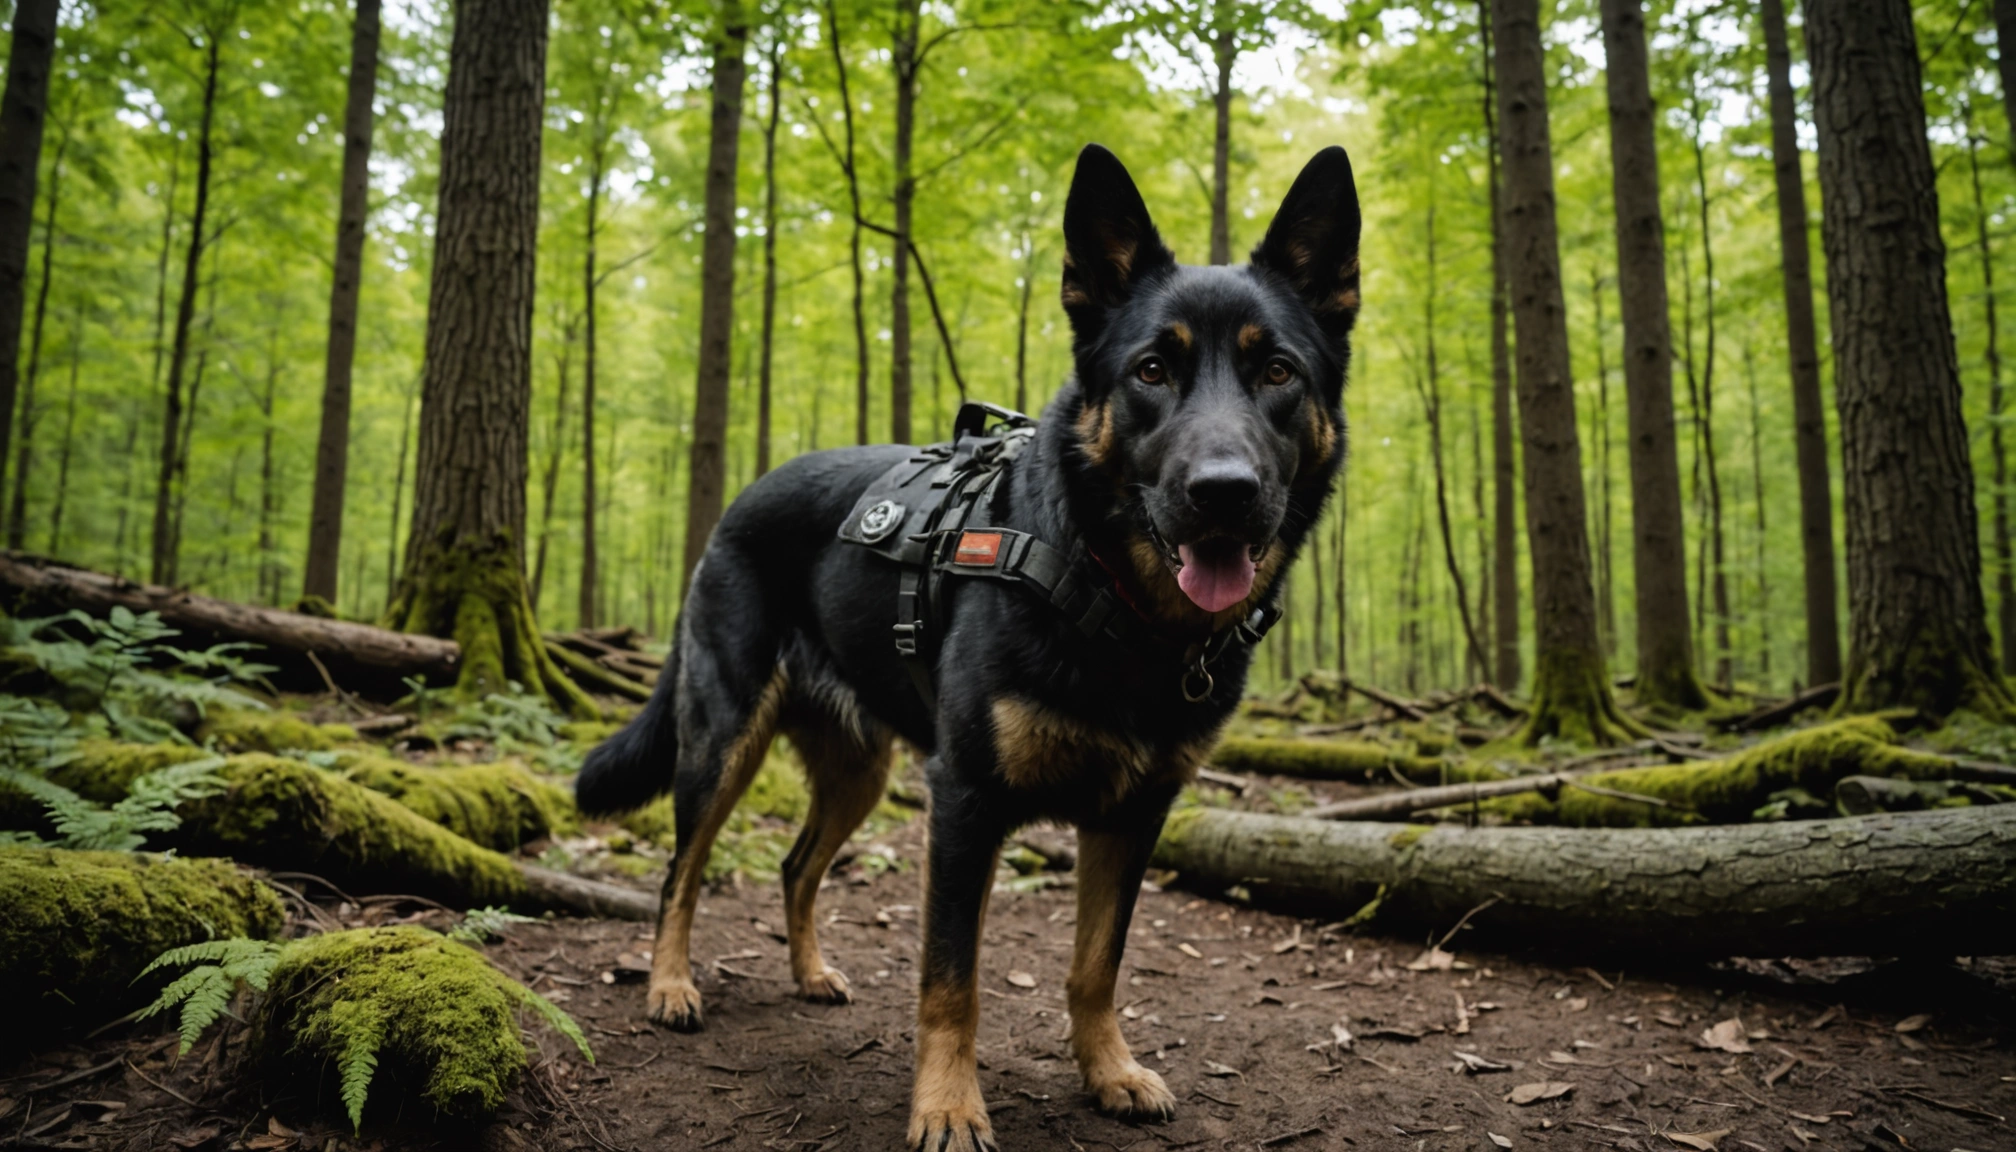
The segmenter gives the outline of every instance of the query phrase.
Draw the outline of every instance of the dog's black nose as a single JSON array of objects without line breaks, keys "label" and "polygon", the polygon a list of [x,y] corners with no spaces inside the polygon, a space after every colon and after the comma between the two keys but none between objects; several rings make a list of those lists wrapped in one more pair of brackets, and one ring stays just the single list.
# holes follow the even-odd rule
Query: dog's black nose
[{"label": "dog's black nose", "polygon": [[1191,502],[1199,511],[1208,515],[1223,516],[1243,514],[1256,501],[1260,487],[1259,477],[1251,465],[1237,459],[1222,459],[1203,463],[1191,474],[1187,486],[1187,493]]}]

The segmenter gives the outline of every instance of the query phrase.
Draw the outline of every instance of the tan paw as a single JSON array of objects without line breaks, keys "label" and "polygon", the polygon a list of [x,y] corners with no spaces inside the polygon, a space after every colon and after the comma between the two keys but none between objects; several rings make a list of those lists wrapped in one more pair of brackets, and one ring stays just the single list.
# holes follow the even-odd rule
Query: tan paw
[{"label": "tan paw", "polygon": [[1131,1060],[1116,1066],[1113,1072],[1088,1077],[1088,1087],[1096,1097],[1100,1109],[1108,1114],[1128,1118],[1166,1121],[1173,1118],[1176,1101],[1159,1074]]},{"label": "tan paw", "polygon": [[850,983],[843,973],[836,969],[822,966],[818,973],[800,979],[800,994],[808,1000],[821,1003],[842,1004],[850,1003],[852,999]]},{"label": "tan paw", "polygon": [[975,1102],[941,1109],[914,1108],[911,1118],[907,1145],[916,1152],[999,1152],[983,1102]]},{"label": "tan paw", "polygon": [[682,1032],[693,1032],[702,1029],[703,1019],[700,994],[690,980],[675,980],[653,981],[648,994],[649,1017],[654,1022]]}]

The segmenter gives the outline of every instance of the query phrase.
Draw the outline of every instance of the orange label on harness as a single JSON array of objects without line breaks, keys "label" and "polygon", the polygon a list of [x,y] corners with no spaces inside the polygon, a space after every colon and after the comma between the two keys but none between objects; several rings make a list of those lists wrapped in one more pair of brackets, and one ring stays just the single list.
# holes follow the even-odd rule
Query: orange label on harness
[{"label": "orange label on harness", "polygon": [[953,557],[955,565],[990,566],[995,565],[1002,541],[1001,533],[963,532],[960,538]]}]

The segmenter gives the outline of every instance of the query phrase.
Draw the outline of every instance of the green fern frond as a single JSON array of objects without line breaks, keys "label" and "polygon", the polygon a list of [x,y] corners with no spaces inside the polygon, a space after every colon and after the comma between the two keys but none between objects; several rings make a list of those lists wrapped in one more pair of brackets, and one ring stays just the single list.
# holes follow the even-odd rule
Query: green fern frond
[{"label": "green fern frond", "polygon": [[538,1013],[556,1030],[575,1044],[585,1060],[591,1065],[595,1063],[595,1058],[582,1029],[568,1014],[536,992],[513,983],[523,1004]]},{"label": "green fern frond", "polygon": [[447,933],[449,938],[468,943],[482,943],[493,937],[501,937],[505,928],[512,924],[534,922],[535,918],[513,913],[502,907],[491,906],[467,912],[462,921]]},{"label": "green fern frond", "polygon": [[142,1019],[182,1004],[178,1028],[181,1038],[181,1052],[186,1054],[209,1026],[228,1011],[229,1001],[241,981],[256,990],[265,990],[278,963],[283,945],[239,937],[198,943],[169,950],[156,958],[135,980],[164,967],[209,961],[183,974],[167,986],[155,1001],[140,1012]]}]

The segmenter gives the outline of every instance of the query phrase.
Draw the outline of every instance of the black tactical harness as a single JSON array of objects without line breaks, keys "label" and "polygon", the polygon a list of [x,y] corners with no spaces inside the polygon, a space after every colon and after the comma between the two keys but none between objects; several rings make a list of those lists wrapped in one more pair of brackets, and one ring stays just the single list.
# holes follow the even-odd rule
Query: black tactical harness
[{"label": "black tactical harness", "polygon": [[944,627],[945,581],[948,577],[987,578],[1020,584],[1055,608],[1086,638],[1103,636],[1149,659],[1178,662],[1183,669],[1179,687],[1187,702],[1207,700],[1215,685],[1209,669],[1232,643],[1256,644],[1280,617],[1279,608],[1257,608],[1243,620],[1195,643],[1176,640],[1156,629],[1127,602],[1114,579],[1079,537],[1060,549],[1029,533],[986,524],[1007,465],[1034,439],[1036,422],[1024,414],[986,403],[966,402],[955,417],[952,442],[925,446],[871,483],[837,533],[842,540],[868,548],[902,566],[893,630],[895,647],[928,711],[936,711],[935,651]]}]

